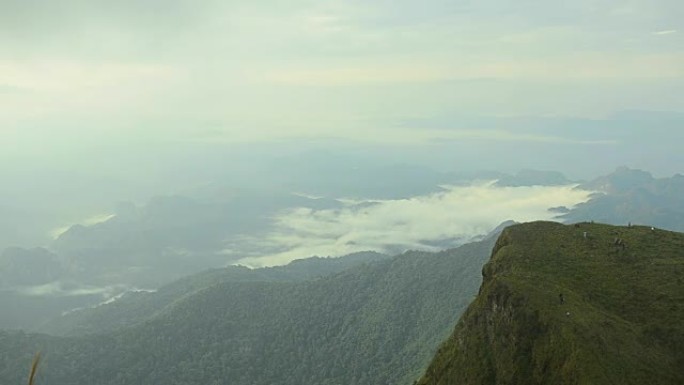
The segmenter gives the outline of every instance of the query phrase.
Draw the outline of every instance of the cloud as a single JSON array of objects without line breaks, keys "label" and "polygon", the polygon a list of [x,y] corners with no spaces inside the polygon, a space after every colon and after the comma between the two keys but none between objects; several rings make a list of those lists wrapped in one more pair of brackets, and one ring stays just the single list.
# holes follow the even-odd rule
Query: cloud
[{"label": "cloud", "polygon": [[143,81],[152,82],[171,78],[176,75],[173,68],[168,66],[135,62],[131,63],[120,62],[98,63],[86,63],[70,60],[43,60],[39,62],[31,61],[26,62],[18,61],[0,60],[0,84],[20,89],[45,90],[59,92],[84,88],[107,87],[119,86],[126,83],[133,84]]},{"label": "cloud", "polygon": [[653,35],[667,35],[674,34],[678,32],[677,30],[662,30],[660,31],[652,32]]},{"label": "cloud", "polygon": [[444,80],[454,77],[450,70],[436,68],[395,65],[391,67],[376,65],[369,66],[352,66],[341,68],[307,68],[282,70],[278,69],[263,73],[257,73],[253,75],[254,81],[264,81],[271,84],[306,86],[339,86],[357,84],[407,83],[414,82],[426,82]]},{"label": "cloud", "polygon": [[306,208],[298,208],[287,211],[276,217],[276,229],[263,240],[252,239],[256,244],[275,252],[241,259],[238,264],[253,266],[284,264],[294,259],[313,255],[326,256],[339,256],[356,251],[369,250],[384,252],[399,252],[409,249],[432,250],[460,244],[474,237],[488,232],[503,221],[511,219],[521,222],[553,218],[554,214],[548,211],[549,207],[571,206],[589,199],[590,192],[576,189],[572,186],[548,187],[539,186],[525,187],[499,187],[490,182],[463,187],[445,186],[443,192],[399,200],[382,200],[350,205],[346,208],[334,210],[317,210]]},{"label": "cloud", "polygon": [[[117,294],[109,296],[106,295],[104,296],[105,300],[93,305],[84,307],[79,307],[68,310],[61,313],[62,316],[87,309],[92,309],[96,308],[113,303],[117,301],[125,296],[130,293],[154,293],[158,291],[155,289],[141,289],[134,288],[130,289],[124,290]],[[118,289],[121,290],[121,288]]]},{"label": "cloud", "polygon": [[458,57],[449,57],[441,54],[424,56],[420,59],[399,57],[377,58],[370,62],[356,61],[341,64],[335,63],[324,63],[319,66],[313,66],[309,63],[292,64],[288,67],[247,71],[247,78],[254,82],[282,86],[326,87],[424,83],[451,81],[469,81],[485,79],[504,81],[552,81],[562,83],[577,80],[656,79],[663,78],[681,78],[684,74],[684,56],[679,53],[642,54],[608,52],[604,53],[584,52],[580,53],[569,52],[541,60],[537,57],[512,58],[508,57],[489,57],[485,55],[463,54]]},{"label": "cloud", "polygon": [[53,240],[58,238],[67,231],[73,226],[79,224],[85,226],[92,226],[101,223],[103,223],[115,217],[115,214],[101,214],[86,218],[82,220],[77,223],[73,223],[68,225],[64,225],[53,229],[49,231],[48,236]]},{"label": "cloud", "polygon": [[100,287],[55,281],[50,283],[36,286],[19,287],[14,290],[25,296],[46,297],[63,297],[100,295],[103,299],[107,299],[117,294],[122,291],[127,289],[124,285],[119,285]]},{"label": "cloud", "polygon": [[559,144],[601,145],[612,145],[618,142],[612,139],[600,140],[585,140],[569,138],[553,135],[545,135],[530,133],[518,132],[511,130],[485,129],[472,129],[470,130],[456,129],[454,130],[445,130],[438,133],[433,132],[433,135],[440,135],[432,140],[439,143],[451,140],[478,140],[502,142],[521,142],[536,143]]}]

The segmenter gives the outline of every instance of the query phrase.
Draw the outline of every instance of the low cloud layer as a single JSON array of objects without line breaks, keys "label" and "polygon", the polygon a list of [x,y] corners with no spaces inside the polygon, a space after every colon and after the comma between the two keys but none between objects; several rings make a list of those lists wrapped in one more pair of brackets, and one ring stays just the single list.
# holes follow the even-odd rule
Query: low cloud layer
[{"label": "low cloud layer", "polygon": [[118,285],[99,287],[74,283],[68,283],[57,281],[49,283],[35,286],[20,287],[15,289],[15,291],[25,296],[46,297],[59,297],[82,296],[100,296],[104,299],[108,299],[128,289],[123,285]]},{"label": "low cloud layer", "polygon": [[79,224],[85,226],[90,226],[105,222],[114,217],[114,214],[100,214],[85,219],[77,223],[73,223],[68,225],[58,227],[50,230],[49,235],[50,239],[54,240],[58,238],[67,231],[74,225]]},{"label": "low cloud layer", "polygon": [[239,260],[240,265],[258,266],[283,264],[295,259],[313,255],[326,256],[340,256],[348,253],[365,250],[395,253],[409,249],[432,250],[459,245],[468,240],[488,232],[502,222],[510,219],[521,222],[546,219],[552,219],[556,215],[548,210],[552,207],[573,205],[589,200],[590,191],[576,190],[574,186],[562,186],[500,187],[491,182],[485,182],[469,186],[445,186],[442,192],[407,199],[358,202],[348,202],[347,208],[331,210],[316,210],[308,208],[299,208],[286,211],[276,218],[276,229],[263,240],[250,240],[257,243],[261,249],[268,249],[274,252]]}]

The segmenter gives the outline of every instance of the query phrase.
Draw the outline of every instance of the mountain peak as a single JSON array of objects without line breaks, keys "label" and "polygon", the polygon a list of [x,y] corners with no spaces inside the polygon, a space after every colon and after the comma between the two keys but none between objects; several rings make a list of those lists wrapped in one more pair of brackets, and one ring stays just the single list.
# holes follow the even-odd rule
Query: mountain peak
[{"label": "mountain peak", "polygon": [[625,166],[621,166],[612,173],[605,176],[602,176],[580,186],[585,189],[600,191],[608,193],[619,193],[626,192],[636,187],[644,187],[654,182],[654,179],[651,173],[642,170],[629,168]]},{"label": "mountain peak", "polygon": [[643,226],[620,227],[587,223],[568,225],[546,222],[535,222],[506,228],[500,237],[490,260],[483,269],[484,280],[478,296],[461,318],[453,334],[439,350],[419,384],[424,385],[519,383],[533,384],[608,383],[633,384],[683,384],[684,344],[684,303],[681,296],[684,291],[684,257],[679,250],[684,246],[684,235]]}]

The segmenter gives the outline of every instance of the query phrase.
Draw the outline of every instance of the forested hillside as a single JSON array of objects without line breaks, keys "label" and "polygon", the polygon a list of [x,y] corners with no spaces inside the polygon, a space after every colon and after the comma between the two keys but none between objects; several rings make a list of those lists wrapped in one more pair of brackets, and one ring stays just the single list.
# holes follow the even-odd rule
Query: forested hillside
[{"label": "forested hillside", "polygon": [[41,326],[39,331],[47,334],[69,336],[107,332],[134,325],[152,318],[172,304],[216,284],[230,282],[277,282],[304,281],[328,276],[359,265],[374,263],[391,258],[390,256],[374,252],[360,252],[337,258],[326,258],[314,257],[292,261],[288,265],[254,269],[241,266],[231,266],[224,268],[211,269],[204,272],[186,277],[165,286],[154,292],[131,292],[110,304],[67,313],[53,319]]},{"label": "forested hillside", "polygon": [[[472,299],[481,280],[481,267],[490,254],[494,239],[490,239],[439,253],[409,252],[389,260],[354,267],[335,275],[307,281],[228,280],[219,282],[169,302],[140,320],[124,317],[132,326],[121,327],[121,322],[112,332],[65,338],[7,332],[0,334],[0,383],[21,383],[34,351],[44,351],[44,364],[39,374],[42,380],[51,384],[264,384],[409,384],[422,372],[438,346],[448,335],[462,311]],[[115,310],[108,317],[119,317]]]}]

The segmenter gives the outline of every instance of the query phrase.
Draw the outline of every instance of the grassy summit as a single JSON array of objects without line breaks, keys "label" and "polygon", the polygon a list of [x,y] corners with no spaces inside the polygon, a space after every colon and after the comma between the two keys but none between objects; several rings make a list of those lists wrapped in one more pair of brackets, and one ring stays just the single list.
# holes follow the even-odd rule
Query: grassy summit
[{"label": "grassy summit", "polygon": [[442,345],[419,384],[684,384],[684,234],[638,226],[620,227],[597,224],[564,225],[546,222],[536,222],[510,227],[500,236],[489,263],[483,268],[484,280],[477,298],[463,315],[451,337]]}]

